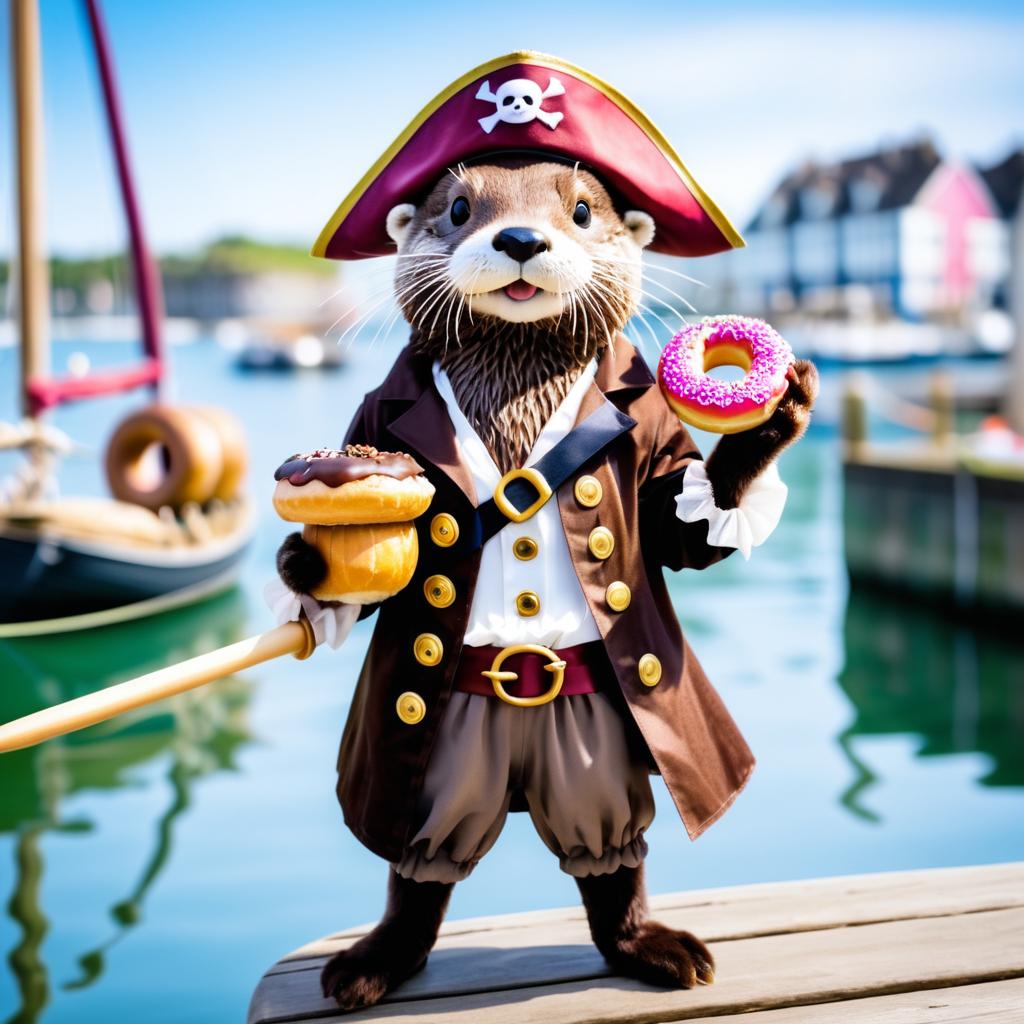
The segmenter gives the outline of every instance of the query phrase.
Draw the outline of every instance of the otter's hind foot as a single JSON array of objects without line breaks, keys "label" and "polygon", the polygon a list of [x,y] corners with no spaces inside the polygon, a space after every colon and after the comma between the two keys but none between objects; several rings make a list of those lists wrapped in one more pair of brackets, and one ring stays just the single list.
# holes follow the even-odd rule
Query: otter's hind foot
[{"label": "otter's hind foot", "polygon": [[420,882],[403,878],[393,870],[389,873],[387,910],[382,920],[373,930],[347,949],[337,953],[328,961],[321,973],[321,986],[325,998],[334,999],[344,1012],[374,1006],[383,996],[423,968],[436,939],[454,883]]},{"label": "otter's hind foot", "polygon": [[648,919],[643,868],[622,866],[608,874],[576,878],[583,899],[593,941],[614,972],[654,985],[671,988],[691,988],[698,984],[711,984],[714,979],[714,959],[704,943],[689,932],[674,930]]},{"label": "otter's hind foot", "polygon": [[661,987],[689,989],[698,984],[711,984],[714,980],[714,959],[704,943],[689,932],[673,930],[657,922],[644,921],[633,933],[622,935],[606,945],[602,952],[615,973]]},{"label": "otter's hind foot", "polygon": [[321,972],[321,986],[325,998],[333,998],[343,1011],[351,1011],[375,1005],[384,995],[426,965],[426,955],[416,964],[402,964],[400,952],[385,941],[361,947],[362,942],[336,954],[327,963]]}]

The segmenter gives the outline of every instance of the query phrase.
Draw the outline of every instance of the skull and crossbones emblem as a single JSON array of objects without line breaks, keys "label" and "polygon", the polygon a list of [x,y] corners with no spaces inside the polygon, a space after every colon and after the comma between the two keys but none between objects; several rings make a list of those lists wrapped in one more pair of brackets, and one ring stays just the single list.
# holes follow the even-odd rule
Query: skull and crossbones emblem
[{"label": "skull and crossbones emblem", "polygon": [[491,91],[489,81],[484,81],[476,95],[476,99],[496,104],[495,113],[478,119],[480,125],[488,135],[499,122],[514,124],[525,124],[537,119],[553,131],[564,117],[563,113],[544,110],[541,105],[545,99],[565,94],[565,88],[560,80],[551,75],[547,87],[542,91],[537,83],[527,79],[512,79],[501,84],[496,93]]}]

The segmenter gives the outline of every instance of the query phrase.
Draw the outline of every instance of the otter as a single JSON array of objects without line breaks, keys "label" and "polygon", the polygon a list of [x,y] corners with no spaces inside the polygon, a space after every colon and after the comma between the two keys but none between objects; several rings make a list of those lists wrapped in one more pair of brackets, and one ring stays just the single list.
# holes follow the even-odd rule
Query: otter
[{"label": "otter", "polygon": [[[578,164],[539,157],[490,155],[480,162],[460,164],[443,173],[419,202],[396,205],[387,216],[387,232],[396,245],[395,293],[410,330],[408,358],[446,374],[458,406],[502,473],[523,466],[546,425],[591,366],[627,343],[622,333],[640,302],[643,250],[653,242],[658,226],[648,213],[627,207],[593,172]],[[714,958],[701,939],[648,918],[641,854],[620,856],[575,874],[595,945],[615,972],[657,985],[684,988],[714,980]],[[389,873],[387,911],[377,928],[325,964],[321,979],[324,994],[347,1010],[371,1005],[426,964],[455,882],[411,869],[401,858]],[[705,465],[718,508],[736,508],[754,479],[805,430],[818,386],[814,365],[802,360],[791,369],[789,391],[764,426],[722,438]],[[610,766],[612,775],[629,774],[639,792],[650,769],[649,755],[622,702],[608,697],[611,746],[584,752],[599,762],[609,749],[642,751]],[[278,565],[282,578],[294,591],[309,594],[327,569],[296,533],[281,548]],[[378,444],[376,416],[360,413],[346,441]],[[654,811],[636,792],[634,851],[643,846],[642,832]],[[448,755],[443,744],[457,724],[444,717],[427,771]],[[554,794],[563,815],[587,814],[585,803]],[[673,498],[657,480],[645,501],[667,505]],[[371,705],[357,695],[352,715],[370,714]],[[651,449],[638,458],[653,466],[665,452]],[[712,550],[690,564],[700,566],[725,555]],[[688,437],[671,440],[674,450],[691,451]],[[474,700],[500,704],[494,697],[469,695],[459,708]],[[383,685],[369,665],[366,686]],[[445,645],[458,636],[442,631]],[[584,701],[571,695],[552,702]]]},{"label": "otter", "polygon": [[386,224],[399,252],[395,294],[412,329],[411,348],[440,361],[451,380],[458,402],[504,472],[523,463],[540,431],[585,366],[603,350],[636,312],[641,276],[641,250],[654,239],[654,219],[638,210],[618,214],[607,192],[594,175],[574,165],[521,158],[458,167],[440,179],[420,207],[405,203],[391,211]]}]

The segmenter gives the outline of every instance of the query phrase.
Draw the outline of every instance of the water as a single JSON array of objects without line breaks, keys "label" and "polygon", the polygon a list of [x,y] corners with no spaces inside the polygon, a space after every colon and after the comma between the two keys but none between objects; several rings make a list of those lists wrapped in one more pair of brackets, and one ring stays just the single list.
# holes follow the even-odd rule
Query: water
[{"label": "water", "polygon": [[[333,794],[336,745],[370,629],[363,623],[340,652],[320,651],[308,662],[281,661],[64,740],[0,758],[0,923],[0,1020],[67,1022],[127,1020],[214,1022],[240,1018],[260,973],[285,951],[326,932],[375,918],[381,909],[386,868],[346,833]],[[673,593],[688,635],[759,757],[759,769],[732,811],[692,845],[658,782],[658,818],[650,831],[649,881],[653,892],[850,872],[990,862],[1024,857],[1024,649],[903,603],[847,591],[841,544],[838,446],[834,431],[819,425],[781,464],[792,495],[777,534],[745,564],[738,555],[718,567],[674,578]],[[259,596],[286,528],[270,511],[271,471],[291,450],[340,440],[359,395],[378,382],[394,354],[393,344],[356,352],[352,366],[337,375],[238,376],[227,353],[201,342],[172,352],[176,399],[221,402],[243,417],[252,440],[251,490],[266,512],[240,588],[200,607],[81,636],[0,643],[0,718],[4,719],[231,641],[272,625]],[[464,916],[570,904],[577,892],[519,814],[473,877],[457,889],[451,914]],[[137,398],[106,399],[60,411],[57,424],[98,451],[116,416]],[[68,461],[62,477],[65,492],[101,490],[97,463],[87,458]],[[121,345],[56,346],[57,366],[80,347],[98,364],[125,361],[132,353]],[[13,352],[0,350],[1,419],[12,416]],[[836,379],[826,376],[823,409],[835,408]]]}]

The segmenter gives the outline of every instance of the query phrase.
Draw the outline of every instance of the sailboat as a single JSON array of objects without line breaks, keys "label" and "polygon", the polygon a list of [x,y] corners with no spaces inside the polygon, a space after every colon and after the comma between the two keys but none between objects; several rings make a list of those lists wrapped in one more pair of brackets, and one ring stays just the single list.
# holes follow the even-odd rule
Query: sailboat
[{"label": "sailboat", "polygon": [[[14,476],[0,483],[0,637],[70,630],[137,617],[200,599],[229,586],[254,531],[251,504],[239,488],[245,467],[245,443],[240,426],[223,409],[172,406],[159,400],[166,369],[162,347],[163,307],[160,274],[148,248],[130,165],[110,48],[98,0],[84,0],[127,227],[143,351],[139,364],[77,376],[56,377],[50,372],[49,273],[43,242],[44,161],[39,14],[36,0],[10,0],[17,137],[20,396],[24,420],[18,424],[0,424],[0,449],[19,449],[25,457]],[[153,391],[154,402],[130,414],[115,430],[105,457],[112,498],[55,497],[57,463],[74,445],[48,421],[47,414],[62,404],[142,388]]]}]

